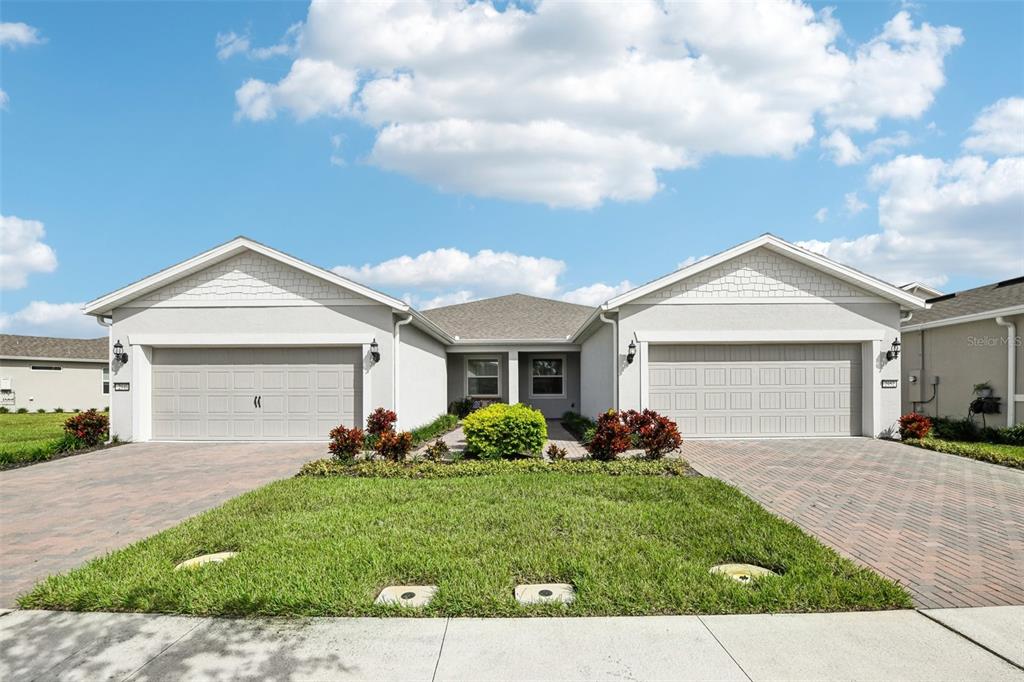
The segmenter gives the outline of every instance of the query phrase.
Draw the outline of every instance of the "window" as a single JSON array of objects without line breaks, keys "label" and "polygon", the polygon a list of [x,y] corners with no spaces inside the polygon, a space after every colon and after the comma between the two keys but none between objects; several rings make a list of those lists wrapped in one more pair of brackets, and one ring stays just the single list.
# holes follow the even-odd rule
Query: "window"
[{"label": "window", "polygon": [[466,358],[467,394],[471,397],[499,397],[500,367],[498,358]]},{"label": "window", "polygon": [[61,371],[62,368],[59,366],[50,366],[38,365],[34,365],[29,368],[34,371]]},{"label": "window", "polygon": [[548,357],[546,358],[532,358],[531,363],[531,397],[565,397],[564,382],[564,357]]},{"label": "window", "polygon": [[109,394],[110,390],[109,372],[109,368],[102,368],[102,394]]}]

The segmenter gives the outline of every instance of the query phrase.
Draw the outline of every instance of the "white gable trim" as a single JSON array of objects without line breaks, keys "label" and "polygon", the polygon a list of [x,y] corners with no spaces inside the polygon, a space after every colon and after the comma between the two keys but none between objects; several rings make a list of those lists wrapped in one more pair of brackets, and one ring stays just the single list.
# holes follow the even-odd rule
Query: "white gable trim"
[{"label": "white gable trim", "polygon": [[635,301],[642,297],[700,273],[746,253],[762,247],[816,269],[868,291],[875,293],[882,298],[896,302],[907,308],[924,309],[928,307],[922,299],[902,289],[789,243],[771,234],[766,234],[645,284],[610,300],[602,305],[601,309],[607,311]]}]

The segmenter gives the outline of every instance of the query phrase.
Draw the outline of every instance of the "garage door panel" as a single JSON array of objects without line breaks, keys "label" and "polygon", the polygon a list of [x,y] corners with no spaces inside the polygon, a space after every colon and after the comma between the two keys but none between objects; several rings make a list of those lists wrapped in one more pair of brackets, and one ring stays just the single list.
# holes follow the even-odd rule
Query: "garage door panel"
[{"label": "garage door panel", "polygon": [[861,352],[858,344],[748,344],[732,346],[651,346],[649,365],[649,406],[677,421],[684,436],[729,437],[759,436],[855,435],[859,432],[861,393]]},{"label": "garage door panel", "polygon": [[226,395],[207,395],[206,399],[207,413],[213,415],[227,415],[231,414],[231,398]]},{"label": "garage door panel", "polygon": [[209,370],[205,373],[206,379],[206,388],[209,390],[232,390],[233,385],[231,379],[231,373],[226,370]]}]

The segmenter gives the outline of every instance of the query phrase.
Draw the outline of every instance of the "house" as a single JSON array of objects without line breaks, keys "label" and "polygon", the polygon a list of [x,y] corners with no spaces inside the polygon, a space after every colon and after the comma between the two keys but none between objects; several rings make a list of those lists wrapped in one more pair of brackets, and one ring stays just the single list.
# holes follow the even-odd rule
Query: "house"
[{"label": "house", "polygon": [[33,411],[41,409],[49,411],[59,408],[69,411],[75,409],[104,408],[109,405],[109,379],[108,344],[106,338],[80,339],[28,336],[0,334],[0,405],[12,411],[23,408]]},{"label": "house", "polygon": [[1021,335],[1024,331],[1024,276],[968,290],[928,298],[929,309],[916,312],[902,325],[903,349],[903,381],[902,400],[904,412],[917,411],[932,416],[965,417],[977,396],[974,387],[986,383],[991,387],[990,409],[998,410],[977,417],[978,422],[997,427],[1021,423],[1024,419],[1024,359],[1022,355]]},{"label": "house", "polygon": [[890,429],[900,414],[900,360],[890,352],[898,340],[901,314],[927,307],[920,297],[772,236],[764,235],[662,277],[593,308],[516,294],[420,312],[401,301],[242,236],[86,304],[85,311],[109,326],[113,363],[112,431],[125,440],[320,439],[337,423],[360,424],[377,405],[397,410],[402,428],[414,427],[445,411],[451,400],[465,397],[530,403],[552,418],[570,408],[592,416],[610,408],[653,408],[674,418],[688,437],[875,436]]}]

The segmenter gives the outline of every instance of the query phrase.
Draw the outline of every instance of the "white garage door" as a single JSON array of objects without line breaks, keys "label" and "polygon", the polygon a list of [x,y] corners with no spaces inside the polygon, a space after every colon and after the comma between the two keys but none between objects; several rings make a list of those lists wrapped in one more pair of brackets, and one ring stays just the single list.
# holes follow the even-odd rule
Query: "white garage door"
[{"label": "white garage door", "polygon": [[361,422],[361,375],[360,350],[352,348],[157,349],[153,356],[153,438],[171,440],[325,440],[332,428],[342,423],[351,427]]},{"label": "white garage door", "polygon": [[861,350],[858,344],[797,344],[793,345],[651,345],[649,353],[649,406],[675,420],[683,436],[718,438],[745,437],[844,436],[859,435],[861,423]]}]

